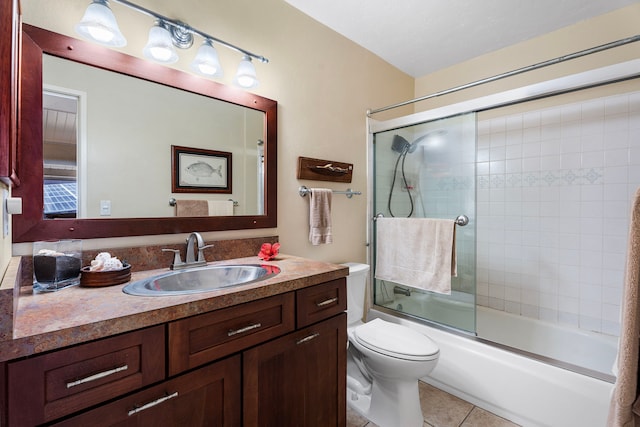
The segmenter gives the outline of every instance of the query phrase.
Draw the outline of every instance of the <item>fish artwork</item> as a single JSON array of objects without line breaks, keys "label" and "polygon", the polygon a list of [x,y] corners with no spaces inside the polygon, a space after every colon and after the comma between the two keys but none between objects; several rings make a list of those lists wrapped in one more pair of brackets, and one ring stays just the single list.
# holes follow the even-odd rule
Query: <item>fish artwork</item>
[{"label": "fish artwork", "polygon": [[222,177],[222,165],[219,165],[216,169],[207,163],[202,161],[198,161],[187,166],[186,170],[198,180],[201,177],[211,177],[214,173],[221,177]]}]

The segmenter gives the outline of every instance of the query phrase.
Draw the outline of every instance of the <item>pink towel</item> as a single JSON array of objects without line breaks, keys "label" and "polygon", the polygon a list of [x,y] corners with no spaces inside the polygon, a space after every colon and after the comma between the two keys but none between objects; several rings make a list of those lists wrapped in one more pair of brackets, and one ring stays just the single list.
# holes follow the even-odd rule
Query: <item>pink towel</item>
[{"label": "pink towel", "polygon": [[640,352],[638,338],[640,334],[640,187],[636,192],[632,207],[628,236],[623,294],[621,305],[621,331],[619,342],[617,361],[617,377],[610,404],[607,425],[609,427],[628,427],[640,425],[640,394],[637,390],[638,386],[639,356]]},{"label": "pink towel", "polygon": [[328,244],[333,243],[331,220],[331,210],[332,190],[321,188],[315,188],[310,190],[310,225],[309,240],[313,245]]},{"label": "pink towel", "polygon": [[208,202],[205,200],[176,200],[176,216],[181,217],[194,217],[207,216],[209,215],[208,208]]}]

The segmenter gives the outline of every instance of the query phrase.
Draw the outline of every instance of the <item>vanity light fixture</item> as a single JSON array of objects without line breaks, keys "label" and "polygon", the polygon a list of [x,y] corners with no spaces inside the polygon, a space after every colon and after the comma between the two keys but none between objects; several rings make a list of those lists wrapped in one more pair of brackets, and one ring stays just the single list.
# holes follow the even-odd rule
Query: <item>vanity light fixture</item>
[{"label": "vanity light fixture", "polygon": [[[143,50],[144,56],[155,61],[166,64],[175,63],[178,59],[178,55],[174,47],[181,49],[191,48],[195,34],[205,40],[198,50],[195,58],[191,65],[191,69],[197,73],[209,77],[221,77],[223,73],[214,43],[224,46],[243,55],[236,74],[233,80],[234,84],[246,89],[256,88],[258,84],[255,67],[251,59],[256,59],[263,63],[269,63],[268,59],[226,42],[194,28],[182,22],[171,19],[145,8],[125,0],[111,0],[151,17],[155,20],[154,26],[150,29],[148,42]],[[126,45],[126,40],[119,29],[115,17],[108,4],[109,0],[93,0],[87,9],[80,23],[75,26],[76,32],[86,39],[111,47],[122,47]]]}]

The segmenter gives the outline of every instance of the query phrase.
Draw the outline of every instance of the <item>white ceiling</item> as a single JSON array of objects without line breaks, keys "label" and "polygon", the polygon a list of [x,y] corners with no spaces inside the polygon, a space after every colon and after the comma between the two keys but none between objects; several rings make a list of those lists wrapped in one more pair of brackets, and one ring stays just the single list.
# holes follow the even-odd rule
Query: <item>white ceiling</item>
[{"label": "white ceiling", "polygon": [[411,76],[419,77],[475,57],[635,3],[640,0],[285,0],[290,4],[316,20],[372,52]]}]

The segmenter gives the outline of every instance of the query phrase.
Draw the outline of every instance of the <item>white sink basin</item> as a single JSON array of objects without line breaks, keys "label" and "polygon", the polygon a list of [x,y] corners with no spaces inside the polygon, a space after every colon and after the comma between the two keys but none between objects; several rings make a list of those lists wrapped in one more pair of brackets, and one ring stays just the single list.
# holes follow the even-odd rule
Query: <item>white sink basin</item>
[{"label": "white sink basin", "polygon": [[226,265],[208,266],[174,271],[130,283],[123,288],[123,292],[131,295],[142,296],[159,296],[180,295],[204,292],[260,281],[272,277],[281,271],[277,266],[263,266],[255,264],[245,264],[243,265]]}]

